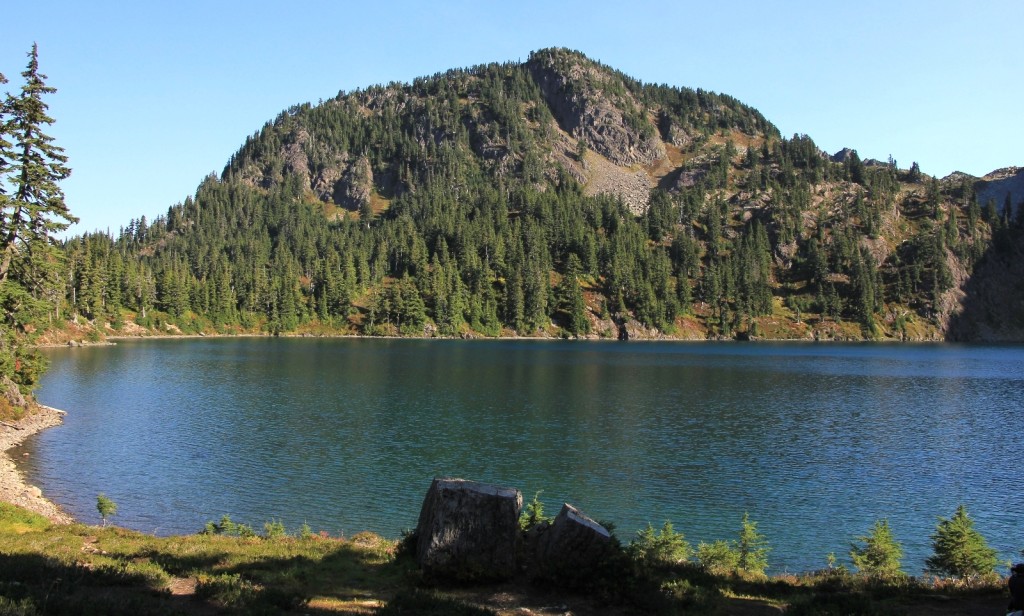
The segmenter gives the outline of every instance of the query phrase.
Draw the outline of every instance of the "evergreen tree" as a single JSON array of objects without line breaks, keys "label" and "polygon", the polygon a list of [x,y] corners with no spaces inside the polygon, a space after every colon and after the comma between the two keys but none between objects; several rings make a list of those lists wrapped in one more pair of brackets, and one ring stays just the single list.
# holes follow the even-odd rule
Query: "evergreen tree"
[{"label": "evergreen tree", "polygon": [[[38,72],[38,48],[33,44],[26,70],[22,74],[25,81],[18,96],[7,94],[0,108],[0,325],[0,378],[9,379],[24,392],[29,392],[45,367],[45,359],[30,345],[36,331],[51,312],[46,300],[52,295],[49,290],[55,288],[60,254],[55,251],[51,234],[64,229],[77,220],[69,212],[58,184],[70,174],[62,148],[55,145],[42,129],[54,121],[47,114],[43,96],[55,92],[54,88],[45,85],[45,76]],[[0,83],[7,83],[6,79],[0,74]]]},{"label": "evergreen tree", "polygon": [[425,304],[412,278],[407,274],[402,279],[399,285],[400,301],[403,308],[403,313],[399,329],[402,334],[422,334],[424,325],[427,319]]},{"label": "evergreen tree", "polygon": [[673,565],[688,561],[693,554],[693,550],[683,534],[675,531],[671,521],[666,521],[661,529],[656,531],[649,522],[647,528],[637,531],[636,537],[630,544],[628,550],[633,558],[652,565]]},{"label": "evergreen tree", "polygon": [[918,162],[914,161],[908,173],[907,181],[912,183],[916,183],[921,181],[922,177],[922,173],[919,166]]},{"label": "evergreen tree", "polygon": [[868,535],[855,538],[860,544],[851,544],[850,556],[855,567],[861,572],[869,576],[884,578],[891,578],[903,575],[900,563],[903,554],[901,544],[895,540],[887,520],[882,519],[875,522]]},{"label": "evergreen tree", "polygon": [[11,149],[9,162],[0,163],[0,184],[10,186],[11,194],[0,194],[0,282],[7,280],[16,254],[20,250],[45,250],[52,242],[51,234],[65,229],[78,219],[71,214],[58,183],[70,174],[62,148],[53,144],[53,139],[44,133],[42,129],[55,121],[47,115],[48,106],[42,96],[54,93],[56,89],[45,84],[46,76],[38,72],[38,47],[34,44],[29,54],[29,63],[22,75],[25,81],[19,96],[7,95],[3,105],[3,128],[0,132],[0,140],[5,134],[10,139]]},{"label": "evergreen tree", "polygon": [[745,513],[743,519],[739,537],[735,544],[735,548],[738,555],[737,568],[742,571],[757,575],[762,575],[768,565],[767,556],[770,549],[766,538],[757,529],[757,522],[750,520],[749,514]]},{"label": "evergreen tree", "polygon": [[931,536],[934,554],[925,560],[927,571],[939,575],[946,575],[954,577],[968,577],[991,574],[998,562],[996,550],[989,547],[985,539],[974,527],[974,523],[967,513],[965,506],[960,504],[951,519],[940,518],[936,530]]},{"label": "evergreen tree", "polygon": [[[7,174],[13,160],[14,154],[12,149],[13,145],[9,140],[9,127],[7,123],[8,105],[5,100],[0,106],[0,206],[7,208]],[[7,78],[0,72],[0,86],[8,83]]]},{"label": "evergreen tree", "polygon": [[116,514],[118,508],[115,502],[101,493],[97,497],[97,510],[101,517],[102,525],[106,526],[108,518]]},{"label": "evergreen tree", "polygon": [[576,337],[584,335],[590,331],[590,323],[587,317],[585,299],[580,284],[580,278],[581,266],[578,257],[573,253],[569,257],[565,273],[556,292],[559,299],[559,307],[566,317],[566,329],[571,336]]}]

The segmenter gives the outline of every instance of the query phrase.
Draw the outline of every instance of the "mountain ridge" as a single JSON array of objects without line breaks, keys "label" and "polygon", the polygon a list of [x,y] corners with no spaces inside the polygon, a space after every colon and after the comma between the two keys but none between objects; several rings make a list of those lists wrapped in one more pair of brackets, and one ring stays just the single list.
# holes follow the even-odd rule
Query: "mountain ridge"
[{"label": "mountain ridge", "polygon": [[[854,148],[827,155],[805,134],[786,138],[758,111],[727,95],[672,86],[641,83],[576,51],[556,48],[534,51],[526,62],[482,65],[345,93],[322,103],[292,106],[247,139],[218,176],[207,178],[192,197],[152,222],[134,221],[99,252],[119,252],[153,283],[121,280],[119,292],[103,291],[129,319],[156,310],[169,322],[190,319],[185,329],[252,328],[280,332],[316,329],[370,334],[849,339],[940,339],[958,335],[1024,340],[1024,324],[1014,313],[994,324],[990,287],[1013,289],[1010,270],[985,266],[985,276],[1002,282],[968,285],[981,263],[1013,261],[1020,250],[1019,202],[1024,196],[1024,175],[1011,166],[980,178],[955,173],[940,180],[889,161],[861,160]],[[79,300],[97,293],[79,276],[70,310],[102,324],[116,311]],[[81,239],[69,242],[72,260],[87,271]]]}]

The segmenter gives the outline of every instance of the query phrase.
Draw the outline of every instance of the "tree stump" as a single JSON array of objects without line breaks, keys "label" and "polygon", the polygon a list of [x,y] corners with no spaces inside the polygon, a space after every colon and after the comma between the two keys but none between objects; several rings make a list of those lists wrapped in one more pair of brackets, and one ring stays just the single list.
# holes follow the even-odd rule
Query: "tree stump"
[{"label": "tree stump", "polygon": [[433,482],[423,502],[416,531],[417,535],[416,561],[427,577],[464,581],[506,579],[516,572],[516,545],[519,532],[518,519],[522,504],[522,496],[519,490],[453,478],[437,478]]},{"label": "tree stump", "polygon": [[568,503],[565,503],[559,514],[548,527],[539,529],[535,539],[534,553],[536,572],[544,577],[567,582],[588,577],[600,567],[608,556],[612,547],[612,540],[610,532],[598,523]]}]

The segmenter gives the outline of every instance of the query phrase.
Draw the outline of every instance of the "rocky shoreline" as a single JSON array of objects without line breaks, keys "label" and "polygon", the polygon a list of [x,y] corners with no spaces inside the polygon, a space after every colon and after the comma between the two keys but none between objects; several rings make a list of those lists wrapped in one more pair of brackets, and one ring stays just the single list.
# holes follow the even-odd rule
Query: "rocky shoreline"
[{"label": "rocky shoreline", "polygon": [[0,501],[14,504],[44,516],[54,523],[63,524],[73,523],[73,518],[63,511],[55,504],[45,498],[39,488],[26,483],[7,451],[20,444],[29,437],[47,428],[62,424],[64,412],[47,406],[37,404],[32,412],[17,422],[0,422],[0,462]]}]

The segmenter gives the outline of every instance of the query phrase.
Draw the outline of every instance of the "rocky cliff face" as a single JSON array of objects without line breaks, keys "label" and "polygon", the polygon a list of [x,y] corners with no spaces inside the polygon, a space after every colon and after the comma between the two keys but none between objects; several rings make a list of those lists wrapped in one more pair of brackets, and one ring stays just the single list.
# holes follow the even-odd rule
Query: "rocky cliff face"
[{"label": "rocky cliff face", "polygon": [[1011,218],[1018,215],[1020,209],[1024,203],[1024,168],[1014,167],[1008,167],[991,172],[976,182],[975,190],[979,204],[983,207],[991,200],[995,203],[1000,212],[1006,213],[1004,210],[1008,196],[1010,200],[1010,210],[1009,214]]},{"label": "rocky cliff face", "polygon": [[998,240],[962,285],[962,296],[958,309],[950,318],[946,334],[947,340],[978,342],[1018,342],[1024,339],[1024,235],[1018,235],[1014,238],[1005,237]]},{"label": "rocky cliff face", "polygon": [[291,132],[286,140],[282,143],[276,156],[267,157],[271,160],[279,160],[280,164],[260,165],[258,161],[253,161],[244,167],[240,174],[242,180],[250,185],[267,188],[283,182],[286,175],[297,176],[301,185],[324,203],[330,203],[354,211],[369,203],[374,181],[372,167],[366,156],[351,157],[348,152],[323,151],[323,146],[317,147],[312,136],[305,128],[297,128]]},{"label": "rocky cliff face", "polygon": [[548,50],[534,54],[529,61],[530,70],[552,112],[562,129],[618,166],[647,165],[665,156],[665,149],[645,110],[625,87],[621,79],[609,71],[603,71],[583,56],[563,50]]}]

